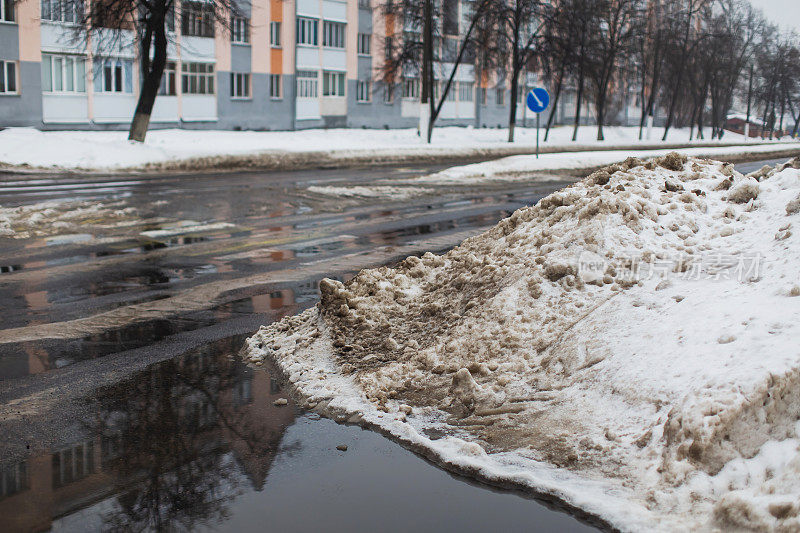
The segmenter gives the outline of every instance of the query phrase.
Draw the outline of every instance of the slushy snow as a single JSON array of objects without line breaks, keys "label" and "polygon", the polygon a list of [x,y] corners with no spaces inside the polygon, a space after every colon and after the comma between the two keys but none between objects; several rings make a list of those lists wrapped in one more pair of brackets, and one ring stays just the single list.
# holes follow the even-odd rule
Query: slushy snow
[{"label": "slushy snow", "polygon": [[490,230],[443,255],[411,256],[395,268],[364,270],[346,284],[331,280],[321,282],[321,302],[315,308],[261,328],[247,343],[245,357],[254,363],[270,356],[283,368],[305,405],[335,419],[375,428],[449,468],[499,484],[519,486],[559,498],[624,530],[800,530],[800,240],[797,204],[800,191],[800,160],[746,177],[729,164],[672,154],[647,162],[633,158],[606,168],[515,213]]},{"label": "slushy snow", "polygon": [[[327,163],[354,157],[379,159],[399,156],[473,157],[494,154],[507,155],[509,149],[533,149],[536,143],[536,129],[517,127],[515,144],[506,143],[508,130],[464,127],[443,127],[435,129],[432,145],[419,137],[415,129],[369,130],[361,129],[320,129],[271,132],[167,129],[150,131],[144,143],[128,141],[126,131],[42,131],[31,128],[6,128],[0,132],[0,165],[26,166],[56,169],[113,170],[143,168],[187,164],[187,168],[202,166],[197,160],[207,160],[204,164],[214,166],[214,158],[268,156],[276,160],[306,156],[312,161],[323,156]],[[609,127],[605,129],[606,141],[596,141],[596,128],[587,126],[579,129],[577,143],[571,141],[572,129],[565,127],[552,128],[548,143],[542,146],[656,146],[665,144],[659,140],[638,140],[638,127]],[[672,130],[669,143],[689,143],[689,128]],[[724,143],[746,144],[744,136],[727,131]],[[790,148],[798,144],[775,141],[774,147]],[[704,140],[699,142],[715,144],[721,142]]]}]

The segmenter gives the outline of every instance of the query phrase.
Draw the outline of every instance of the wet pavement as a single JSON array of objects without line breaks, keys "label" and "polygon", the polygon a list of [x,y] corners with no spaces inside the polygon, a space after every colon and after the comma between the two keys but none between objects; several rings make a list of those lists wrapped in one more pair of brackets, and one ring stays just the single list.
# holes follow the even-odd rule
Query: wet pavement
[{"label": "wet pavement", "polygon": [[[295,408],[281,378],[273,369],[245,367],[238,354],[245,338],[260,326],[316,304],[321,277],[350,278],[361,268],[394,262],[412,253],[445,250],[568,182],[515,183],[502,186],[436,189],[412,200],[338,198],[308,193],[308,185],[354,185],[415,176],[443,168],[433,167],[302,171],[291,173],[98,177],[0,176],[0,206],[31,208],[45,216],[26,239],[0,238],[0,303],[4,311],[0,333],[0,490],[0,531],[184,529],[312,531],[324,524],[329,531],[383,530],[594,529],[559,508],[514,492],[501,492],[449,474],[380,435],[350,426],[342,426]],[[63,215],[87,208],[89,201],[109,208],[76,219]],[[291,400],[288,406],[274,406],[278,397]]]},{"label": "wet pavement", "polygon": [[[329,197],[308,193],[308,185],[354,185],[409,177],[441,169],[433,167],[301,171],[297,172],[111,177],[0,176],[0,206],[34,209],[45,232],[18,239],[0,238],[0,470],[0,531],[183,529],[312,531],[324,524],[329,531],[583,530],[595,527],[558,507],[508,491],[499,492],[449,474],[377,434],[319,418],[294,407],[281,376],[270,368],[252,369],[241,363],[238,353],[245,338],[260,326],[316,304],[321,277],[350,278],[361,268],[390,264],[410,254],[445,250],[570,181],[514,182],[494,186],[442,187],[410,200]],[[90,202],[111,207],[69,219]],[[288,406],[273,405],[278,397],[291,400]]]}]

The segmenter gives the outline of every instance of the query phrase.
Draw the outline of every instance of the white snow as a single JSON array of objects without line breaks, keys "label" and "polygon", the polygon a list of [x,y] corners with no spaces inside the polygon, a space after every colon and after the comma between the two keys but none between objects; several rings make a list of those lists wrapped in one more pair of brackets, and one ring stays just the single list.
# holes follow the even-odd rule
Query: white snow
[{"label": "white snow", "polygon": [[17,207],[0,207],[0,237],[23,238],[73,232],[79,229],[98,225],[98,220],[103,219],[102,227],[106,228],[128,224],[137,219],[138,211],[131,207],[123,208],[123,202],[55,201],[46,201]]},{"label": "white snow", "polygon": [[[263,132],[241,131],[202,131],[171,129],[149,131],[145,144],[127,141],[127,132],[75,131],[43,131],[27,128],[10,128],[0,131],[0,163],[58,169],[121,169],[207,157],[270,154],[326,154],[331,157],[369,156],[386,157],[401,154],[466,156],[512,148],[533,148],[535,144],[535,128],[517,128],[515,144],[506,143],[506,129],[476,129],[468,127],[442,127],[435,130],[432,144],[428,145],[418,136],[415,129],[377,130],[341,129]],[[661,141],[638,141],[638,127],[609,127],[605,129],[606,142],[596,142],[596,128],[581,127],[577,143],[571,142],[571,128],[560,127],[552,129],[550,140],[541,146],[582,146],[659,145]],[[674,129],[670,134],[669,143],[687,143],[689,136],[689,129]],[[743,142],[743,136],[727,132],[722,143]]]},{"label": "white snow", "polygon": [[518,212],[443,256],[410,257],[396,267],[363,271],[346,285],[326,279],[321,283],[322,301],[316,308],[265,327],[248,340],[246,358],[255,362],[271,356],[282,367],[307,406],[336,419],[377,428],[446,466],[493,482],[517,485],[555,496],[626,530],[800,530],[800,252],[799,215],[786,210],[800,191],[800,162],[755,178],[735,173],[730,165],[669,154],[656,163],[631,160],[607,168]]},{"label": "white snow", "polygon": [[[496,160],[449,168],[437,173],[417,178],[411,181],[422,184],[465,184],[482,182],[529,179],[531,174],[551,170],[583,169],[607,165],[621,161],[628,157],[644,158],[662,156],[672,151],[688,156],[699,157],[721,157],[745,153],[764,153],[766,158],[770,152],[783,151],[792,146],[782,145],[764,145],[684,148],[672,150],[623,150],[589,151],[541,154],[538,158],[534,155],[525,155],[511,156]],[[542,179],[559,179],[554,176],[542,176]]]},{"label": "white snow", "polygon": [[361,185],[357,186],[311,186],[306,189],[310,192],[329,196],[344,197],[369,198],[377,198],[403,200],[428,193],[431,190],[421,187],[400,187],[384,185]]}]

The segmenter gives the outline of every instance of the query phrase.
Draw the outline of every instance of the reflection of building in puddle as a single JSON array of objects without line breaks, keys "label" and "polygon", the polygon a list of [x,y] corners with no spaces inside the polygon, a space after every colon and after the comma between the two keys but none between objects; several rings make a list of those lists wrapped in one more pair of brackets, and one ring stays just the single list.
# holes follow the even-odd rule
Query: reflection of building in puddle
[{"label": "reflection of building in puddle", "polygon": [[263,370],[255,371],[243,365],[235,356],[245,337],[237,336],[212,343],[177,359],[155,365],[127,381],[98,393],[95,413],[83,421],[80,431],[70,427],[67,434],[82,434],[47,454],[29,457],[24,461],[3,466],[0,490],[0,516],[6,530],[48,530],[56,519],[79,511],[93,515],[103,529],[173,529],[175,525],[189,530],[197,521],[223,517],[228,501],[244,490],[258,490],[263,486],[284,431],[294,420],[293,406],[275,407],[274,402],[281,394],[280,383]]}]

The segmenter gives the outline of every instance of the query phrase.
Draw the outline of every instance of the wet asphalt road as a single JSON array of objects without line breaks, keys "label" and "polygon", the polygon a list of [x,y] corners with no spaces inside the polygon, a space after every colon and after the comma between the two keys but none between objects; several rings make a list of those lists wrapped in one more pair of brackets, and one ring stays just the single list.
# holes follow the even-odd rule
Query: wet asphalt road
[{"label": "wet asphalt road", "polygon": [[[361,268],[383,264],[426,250],[442,251],[571,181],[505,183],[499,186],[438,188],[411,200],[338,198],[308,192],[309,185],[360,185],[406,178],[439,170],[441,166],[303,171],[298,172],[106,177],[0,176],[0,206],[81,206],[91,202],[112,206],[75,224],[54,226],[50,234],[21,239],[0,239],[0,306],[4,311],[0,332],[0,461],[3,483],[0,498],[0,531],[164,528],[262,530],[267,509],[277,531],[309,531],[324,522],[330,530],[486,530],[579,530],[591,527],[560,510],[514,493],[490,491],[439,470],[404,449],[372,433],[320,420],[291,406],[275,407],[273,400],[288,396],[281,377],[271,369],[253,371],[237,358],[243,339],[261,325],[315,304],[319,278],[347,279]],[[747,173],[773,161],[740,164],[736,168]],[[334,449],[343,442],[351,448],[345,454]]]}]

